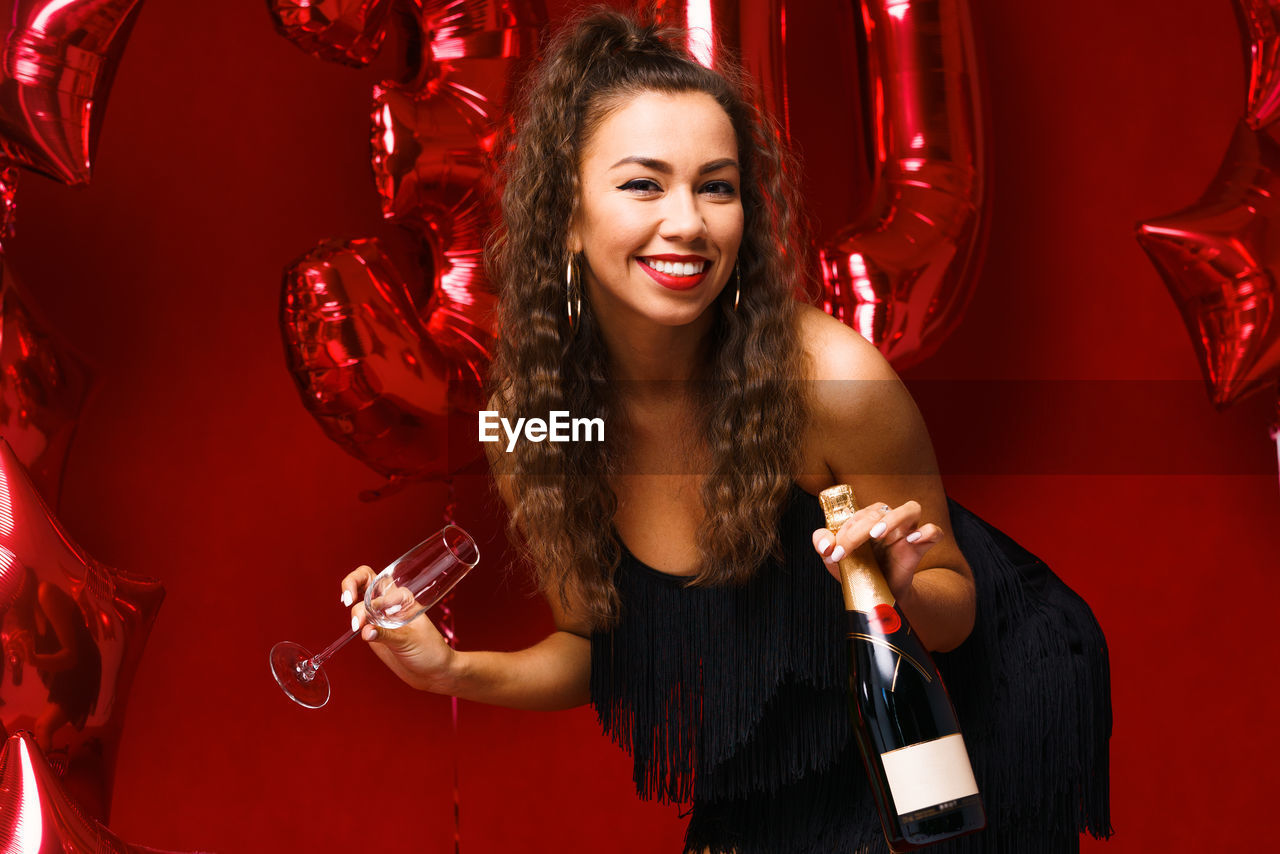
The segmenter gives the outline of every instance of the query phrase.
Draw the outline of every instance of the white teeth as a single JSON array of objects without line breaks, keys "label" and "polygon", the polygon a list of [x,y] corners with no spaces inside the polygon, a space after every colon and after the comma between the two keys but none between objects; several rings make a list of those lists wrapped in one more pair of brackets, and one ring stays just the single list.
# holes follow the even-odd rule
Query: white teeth
[{"label": "white teeth", "polygon": [[640,260],[649,266],[668,275],[679,276],[691,276],[701,273],[709,262],[671,262],[662,260],[645,258]]}]

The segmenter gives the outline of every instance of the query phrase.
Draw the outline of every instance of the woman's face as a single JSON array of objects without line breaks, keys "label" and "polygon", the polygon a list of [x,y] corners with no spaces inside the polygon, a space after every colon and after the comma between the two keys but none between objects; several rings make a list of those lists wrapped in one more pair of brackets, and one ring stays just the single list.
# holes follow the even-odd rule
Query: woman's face
[{"label": "woman's face", "polygon": [[698,319],[726,286],[735,263],[744,228],[737,141],[729,116],[711,96],[702,92],[670,93],[644,92],[632,98],[605,119],[581,152],[579,209],[569,234],[570,251],[585,255],[582,271],[587,297],[602,324],[647,322],[665,326],[682,326]]}]

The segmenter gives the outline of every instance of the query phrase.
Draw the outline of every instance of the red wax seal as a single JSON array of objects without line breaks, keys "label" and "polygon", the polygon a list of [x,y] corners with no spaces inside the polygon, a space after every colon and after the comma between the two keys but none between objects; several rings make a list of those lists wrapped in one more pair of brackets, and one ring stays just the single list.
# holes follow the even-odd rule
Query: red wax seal
[{"label": "red wax seal", "polygon": [[901,620],[896,610],[891,606],[884,604],[877,604],[873,610],[873,622],[879,630],[886,634],[891,634],[901,629]]}]

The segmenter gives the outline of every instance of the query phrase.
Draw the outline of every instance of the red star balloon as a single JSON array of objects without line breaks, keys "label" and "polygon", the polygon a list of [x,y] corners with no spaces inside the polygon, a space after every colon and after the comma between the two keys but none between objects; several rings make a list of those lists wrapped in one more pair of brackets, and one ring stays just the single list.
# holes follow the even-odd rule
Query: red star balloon
[{"label": "red star balloon", "polygon": [[1213,182],[1198,202],[1186,210],[1138,224],[1137,239],[1152,260],[1181,311],[1216,408],[1221,410],[1280,376],[1280,291],[1277,284],[1280,267],[1280,145],[1272,132],[1253,130],[1242,120]]},{"label": "red star balloon", "polygon": [[874,343],[900,370],[925,358],[958,326],[972,292],[985,241],[988,197],[983,104],[968,0],[862,0],[872,102],[867,120],[876,142],[870,202],[861,216],[820,249],[826,310]]},{"label": "red star balloon", "polygon": [[7,442],[0,440],[0,631],[4,650],[0,662],[0,723],[10,733],[27,728],[57,771],[62,785],[91,816],[103,818],[108,814],[118,740],[132,679],[164,592],[158,581],[113,569],[92,558],[70,537],[50,511]]},{"label": "red star balloon", "polygon": [[4,58],[0,65],[0,156],[72,186],[88,183],[110,86],[142,0],[0,0],[0,41],[4,46]]},{"label": "red star balloon", "polygon": [[377,54],[386,35],[386,20],[391,7],[391,0],[268,0],[268,6],[279,33],[307,53],[320,59],[356,67],[367,65]]},{"label": "red star balloon", "polygon": [[1254,130],[1264,127],[1280,116],[1280,0],[1237,0],[1233,7],[1243,34],[1246,48],[1245,64],[1248,71],[1248,87],[1246,121]]},{"label": "red star balloon", "polygon": [[102,852],[106,854],[165,854],[159,850],[126,843],[101,823],[88,815],[64,789],[60,774],[48,761],[30,733],[23,731],[9,735],[0,728],[5,741],[0,753],[0,850],[17,854],[63,854],[67,852]]},{"label": "red star balloon", "polygon": [[19,288],[0,257],[0,431],[39,486],[41,494],[56,506],[60,488],[63,468],[80,413],[91,386],[90,373],[81,360],[62,342],[43,328],[29,312]]}]

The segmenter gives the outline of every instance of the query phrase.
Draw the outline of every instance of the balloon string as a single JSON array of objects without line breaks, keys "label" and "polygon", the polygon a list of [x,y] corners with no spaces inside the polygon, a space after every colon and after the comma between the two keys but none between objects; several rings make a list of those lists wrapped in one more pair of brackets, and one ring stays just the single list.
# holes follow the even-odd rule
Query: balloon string
[{"label": "balloon string", "polygon": [[[458,725],[458,697],[451,696],[451,719],[453,750],[453,806],[454,828],[454,853],[460,854],[460,754],[461,750]],[[442,611],[441,632],[451,649],[455,647],[456,633],[453,610],[450,606],[454,594],[450,593],[441,604]],[[456,507],[453,479],[447,481],[448,493],[443,515],[445,524],[454,524]]]}]

